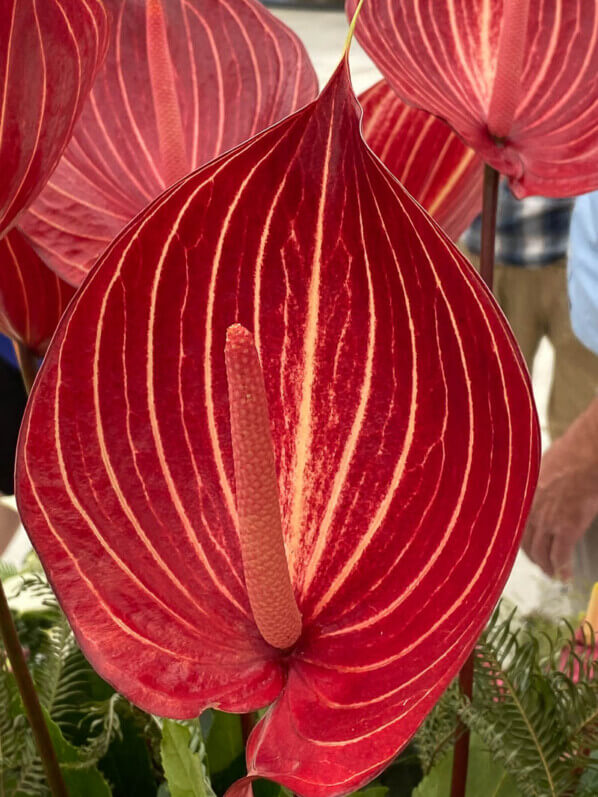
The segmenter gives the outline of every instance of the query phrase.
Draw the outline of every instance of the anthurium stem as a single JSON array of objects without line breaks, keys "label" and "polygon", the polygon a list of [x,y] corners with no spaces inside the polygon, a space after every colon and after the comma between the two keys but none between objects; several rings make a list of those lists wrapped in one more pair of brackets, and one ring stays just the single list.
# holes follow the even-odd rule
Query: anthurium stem
[{"label": "anthurium stem", "polygon": [[[498,188],[500,176],[496,170],[486,164],[484,170],[481,243],[480,256],[480,273],[488,288],[492,291],[493,287],[496,223],[498,199]],[[466,793],[470,740],[470,733],[466,725],[459,720],[457,723],[452,775],[451,797],[465,797]],[[473,679],[475,648],[463,666],[459,674],[459,685],[462,695],[471,700],[473,692]]]},{"label": "anthurium stem", "polygon": [[499,173],[490,166],[486,164],[484,168],[483,191],[482,222],[480,258],[480,273],[484,281],[491,291],[493,290],[493,283],[495,248],[495,238],[498,197]]},{"label": "anthurium stem", "polygon": [[[470,740],[469,728],[460,720],[457,723],[452,774],[451,797],[465,797],[466,793]],[[472,651],[462,668],[459,675],[459,685],[462,695],[471,700],[473,692],[473,679],[475,651]]]},{"label": "anthurium stem", "polygon": [[37,358],[34,352],[27,346],[19,342],[13,341],[14,346],[22,377],[25,388],[28,395],[31,391],[37,371]]},{"label": "anthurium stem", "polygon": [[23,651],[19,640],[3,586],[0,581],[0,629],[5,650],[9,660],[36,743],[44,768],[48,784],[53,797],[69,797],[60,769],[35,687],[27,666]]},{"label": "anthurium stem", "polygon": [[249,600],[256,624],[263,638],[274,647],[286,649],[294,645],[301,633],[302,620],[294,595],[284,546],[274,452],[263,373],[251,334],[241,324],[235,324],[227,330],[225,357],[228,388],[239,534],[245,579]]}]

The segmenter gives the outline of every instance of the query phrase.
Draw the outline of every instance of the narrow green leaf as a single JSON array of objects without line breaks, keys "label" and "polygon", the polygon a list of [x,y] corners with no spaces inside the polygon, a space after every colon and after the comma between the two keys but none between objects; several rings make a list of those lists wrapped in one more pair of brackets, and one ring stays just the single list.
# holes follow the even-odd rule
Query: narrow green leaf
[{"label": "narrow green leaf", "polygon": [[[233,783],[246,774],[245,755],[240,716],[212,710],[212,722],[209,733],[206,738],[206,749],[209,766],[210,777],[213,788],[217,794],[224,794]],[[269,793],[259,794],[260,785],[256,782],[254,786],[255,797],[274,797]]]},{"label": "narrow green leaf", "polygon": [[47,712],[44,712],[47,725],[67,788],[70,797],[111,797],[111,790],[96,766],[85,762],[80,751],[65,739],[58,725],[51,720]]},{"label": "narrow green leaf", "polygon": [[203,763],[203,747],[197,753],[190,750],[191,734],[188,728],[171,720],[163,720],[161,753],[163,766],[171,797],[213,797],[213,792],[209,784]]},{"label": "narrow green leaf", "polygon": [[240,719],[239,715],[226,713],[214,710],[211,729],[206,741],[206,747],[211,775],[225,770],[240,756],[244,756],[244,747]]}]

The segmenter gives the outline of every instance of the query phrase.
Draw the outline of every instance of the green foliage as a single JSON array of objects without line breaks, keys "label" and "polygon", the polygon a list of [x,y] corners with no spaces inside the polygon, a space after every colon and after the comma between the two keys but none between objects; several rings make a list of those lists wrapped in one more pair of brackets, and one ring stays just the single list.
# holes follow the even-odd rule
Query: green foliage
[{"label": "green foliage", "polygon": [[[469,756],[466,797],[521,797],[521,793],[502,765],[493,759],[488,750],[477,735],[473,734],[471,738]],[[413,797],[445,797],[450,794],[453,758],[453,753],[451,749],[440,760],[425,777],[413,793]]]},{"label": "green foliage", "polygon": [[[518,628],[513,615],[502,621],[497,613],[480,638],[476,650],[476,663],[473,702],[464,701],[460,710],[460,717],[479,737],[496,762],[503,766],[525,797],[558,797],[571,794],[582,794],[579,781],[581,772],[593,763],[589,757],[590,748],[596,741],[596,720],[598,709],[598,685],[592,668],[584,672],[577,683],[559,669],[565,648],[573,649],[570,628],[563,627],[550,638],[537,636],[526,629]],[[577,661],[574,652],[569,657]]]},{"label": "green foliage", "polygon": [[[161,730],[156,719],[135,708],[120,697],[114,704],[114,710],[118,715],[119,732],[112,740],[105,756],[100,759],[98,766],[111,785],[113,795],[120,797],[148,797],[156,794],[158,784],[163,778],[160,753],[161,737]],[[108,715],[104,714],[102,718],[106,722]]]},{"label": "green foliage", "polygon": [[[154,736],[160,737],[160,730],[154,720],[131,706],[95,673],[82,654],[49,586],[32,561],[24,575],[5,581],[18,632],[42,706],[47,715],[49,728],[71,797],[147,797],[157,793],[162,767],[156,767],[148,752],[148,724],[156,726]],[[0,793],[11,797],[48,796],[49,791],[10,665],[0,645]],[[127,760],[122,784],[113,784],[110,774],[118,774],[121,768],[114,766],[113,758],[123,740],[123,722],[128,735],[126,761],[137,741],[138,763],[134,776],[143,783],[140,789],[131,788],[131,766]]]},{"label": "green foliage", "polygon": [[230,785],[246,774],[245,763],[245,755],[240,716],[213,710],[210,714],[211,721],[209,731],[206,736],[206,749],[210,776],[213,787],[217,794],[224,794]]},{"label": "green foliage", "polygon": [[52,721],[46,711],[46,723],[48,727],[54,748],[70,797],[110,797],[111,792],[106,781],[97,768],[90,761],[83,751],[66,741],[58,725]]},{"label": "green foliage", "polygon": [[210,771],[214,773],[226,770],[240,756],[244,755],[244,748],[240,717],[234,714],[230,714],[214,710],[212,714],[213,718],[206,744],[210,763]]},{"label": "green foliage", "polygon": [[[525,621],[496,613],[477,644],[473,701],[464,700],[454,682],[427,718],[414,740],[374,782],[351,797],[445,797],[450,793],[452,747],[458,717],[472,729],[467,797],[595,797],[598,792],[598,667],[593,663],[592,647],[576,646],[570,626]],[[130,705],[95,673],[83,656],[45,580],[32,559],[25,574],[0,570],[10,594],[17,627],[51,732],[71,797],[213,797],[221,794],[246,772],[241,717],[210,710],[193,722],[160,721]],[[0,648],[0,793],[10,797],[49,797],[44,775],[8,661]],[[290,797],[290,791],[267,780],[254,783],[255,797]]]},{"label": "green foliage", "polygon": [[170,720],[164,720],[162,727],[162,762],[171,797],[215,797],[208,779],[205,764],[205,749],[199,728],[199,723],[195,723],[193,729]]},{"label": "green foliage", "polygon": [[415,744],[424,775],[428,773],[436,763],[444,758],[446,753],[453,745],[459,710],[461,706],[458,683],[454,681],[449,687],[428,716],[415,737]]}]

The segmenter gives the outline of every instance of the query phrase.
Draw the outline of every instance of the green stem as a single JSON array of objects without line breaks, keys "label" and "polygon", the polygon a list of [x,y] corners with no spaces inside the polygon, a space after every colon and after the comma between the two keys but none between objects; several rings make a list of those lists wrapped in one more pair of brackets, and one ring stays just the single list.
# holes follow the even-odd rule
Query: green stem
[{"label": "green stem", "polygon": [[483,193],[482,220],[480,259],[480,273],[482,278],[491,291],[493,290],[494,256],[495,246],[496,221],[498,198],[499,173],[494,169],[486,164],[484,168]]},{"label": "green stem", "polygon": [[[451,790],[451,797],[465,797],[466,793],[470,740],[470,733],[468,728],[462,721],[458,719],[456,731],[456,739],[454,750]],[[473,692],[473,678],[475,649],[468,657],[459,674],[459,685],[462,694],[471,700]]]},{"label": "green stem", "polygon": [[63,779],[36,690],[33,681],[29,672],[3,587],[0,581],[0,631],[6,652],[21,695],[22,701],[33,732],[36,743],[45,771],[48,783],[53,797],[68,797],[68,792]]},{"label": "green stem", "polygon": [[37,371],[37,358],[34,352],[27,346],[17,341],[13,341],[13,345],[15,350],[25,388],[28,395],[30,394],[35,378]]}]

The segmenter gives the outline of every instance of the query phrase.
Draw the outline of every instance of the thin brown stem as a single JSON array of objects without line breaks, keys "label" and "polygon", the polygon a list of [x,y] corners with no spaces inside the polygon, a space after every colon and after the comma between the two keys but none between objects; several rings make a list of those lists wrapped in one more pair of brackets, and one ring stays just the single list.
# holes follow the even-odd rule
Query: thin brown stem
[{"label": "thin brown stem", "polygon": [[[498,198],[499,173],[493,168],[486,164],[484,170],[481,243],[480,258],[480,274],[488,287],[492,292],[493,288],[495,241]],[[455,734],[456,738],[454,750],[451,790],[451,797],[465,797],[466,793],[470,740],[469,730],[464,723],[458,720]],[[467,659],[459,674],[459,685],[461,693],[470,700],[472,700],[475,649]]]},{"label": "thin brown stem", "polygon": [[[68,797],[68,792],[62,776],[56,755],[34,684],[27,666],[2,583],[0,581],[0,632],[8,659],[10,663],[44,768],[48,784],[53,797]],[[27,395],[31,392],[37,371],[37,358],[33,351],[22,343],[13,342]]]},{"label": "thin brown stem", "polygon": [[3,587],[0,581],[0,630],[7,656],[20,692],[24,707],[32,729],[38,750],[45,770],[47,781],[53,797],[68,797],[68,792],[66,788],[33,681],[29,672]]},{"label": "thin brown stem", "polygon": [[495,169],[486,164],[484,168],[482,222],[480,260],[480,273],[482,278],[491,291],[493,290],[494,258],[496,225],[498,198],[498,187],[500,175]]},{"label": "thin brown stem", "polygon": [[[465,797],[466,793],[470,738],[469,729],[460,719],[457,723],[452,774],[451,797]],[[473,692],[474,652],[473,650],[459,673],[459,684],[461,693],[471,701]]]},{"label": "thin brown stem", "polygon": [[14,346],[22,377],[27,394],[29,395],[33,386],[37,371],[37,358],[34,352],[27,346],[17,341],[13,341]]}]

